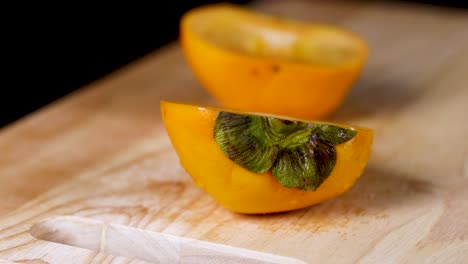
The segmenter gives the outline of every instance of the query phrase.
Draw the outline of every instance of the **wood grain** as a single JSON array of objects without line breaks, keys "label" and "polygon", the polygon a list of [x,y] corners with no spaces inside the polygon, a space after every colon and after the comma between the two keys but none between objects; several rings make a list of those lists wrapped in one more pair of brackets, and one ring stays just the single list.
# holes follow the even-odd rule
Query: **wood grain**
[{"label": "wood grain", "polygon": [[311,263],[464,263],[468,255],[468,143],[465,139],[468,135],[468,13],[462,11],[414,5],[369,2],[261,1],[253,3],[253,8],[310,21],[320,21],[346,26],[364,37],[369,44],[371,53],[364,72],[345,103],[331,119],[337,121],[371,127],[376,130],[373,154],[365,174],[347,194],[317,206],[288,213],[263,216],[246,216],[228,212],[193,184],[190,178],[181,168],[161,123],[159,108],[159,99],[215,104],[213,100],[198,85],[176,44],[164,48],[136,63],[59,101],[0,132],[0,192],[3,198],[0,204],[0,259],[30,263],[98,263],[127,263],[131,261],[86,250],[35,240],[27,232],[32,224],[47,217],[58,215],[83,216],[186,237],[199,239],[281,255],[295,257]]}]

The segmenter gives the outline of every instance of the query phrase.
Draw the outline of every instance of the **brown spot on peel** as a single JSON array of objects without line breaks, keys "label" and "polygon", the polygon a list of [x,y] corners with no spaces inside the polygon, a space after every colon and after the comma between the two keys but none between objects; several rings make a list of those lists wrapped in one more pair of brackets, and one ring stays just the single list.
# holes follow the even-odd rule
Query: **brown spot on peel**
[{"label": "brown spot on peel", "polygon": [[280,66],[276,64],[272,64],[271,67],[271,71],[274,73],[278,73],[280,70]]}]

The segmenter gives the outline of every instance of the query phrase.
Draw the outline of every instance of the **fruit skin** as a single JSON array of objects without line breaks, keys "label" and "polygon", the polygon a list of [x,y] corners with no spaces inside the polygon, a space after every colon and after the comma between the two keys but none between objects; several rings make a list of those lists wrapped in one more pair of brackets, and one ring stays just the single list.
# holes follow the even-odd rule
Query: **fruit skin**
[{"label": "fruit skin", "polygon": [[225,156],[215,141],[213,135],[213,130],[218,111],[214,108],[208,108],[162,101],[161,106],[161,111],[166,130],[178,156],[182,167],[189,173],[197,185],[202,188],[223,206],[235,212],[249,214],[262,214],[287,211],[306,207],[340,195],[348,190],[360,176],[364,170],[370,155],[373,136],[372,130],[355,128],[358,132],[356,136],[348,142],[336,146],[337,156],[337,161],[333,172],[316,191],[304,191],[294,188],[285,188],[272,176],[270,171],[260,174],[253,173],[237,165]]},{"label": "fruit skin", "polygon": [[[224,107],[237,110],[270,113],[306,119],[322,119],[335,111],[342,103],[361,72],[367,58],[368,49],[363,41],[351,33],[329,26],[319,26],[339,31],[353,39],[360,45],[358,59],[350,63],[342,65],[323,65],[308,63],[301,63],[264,56],[254,56],[238,52],[231,49],[225,49],[205,40],[191,30],[189,24],[191,11],[182,18],[180,30],[180,38],[183,51],[188,63],[203,87]],[[203,6],[197,10],[203,10]]]}]

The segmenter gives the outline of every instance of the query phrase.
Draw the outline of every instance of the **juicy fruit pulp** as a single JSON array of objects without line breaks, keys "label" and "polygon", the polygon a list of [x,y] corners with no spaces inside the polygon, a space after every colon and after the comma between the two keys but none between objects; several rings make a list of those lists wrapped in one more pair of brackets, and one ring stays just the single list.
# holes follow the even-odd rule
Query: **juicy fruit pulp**
[{"label": "juicy fruit pulp", "polygon": [[197,9],[206,11],[194,12],[189,26],[199,37],[213,45],[237,52],[252,56],[273,58],[300,63],[316,64],[329,66],[355,62],[358,58],[362,48],[357,41],[350,37],[342,31],[331,26],[310,24],[308,25],[290,20],[273,18],[259,13],[255,13],[232,5],[223,4]]},{"label": "juicy fruit pulp", "polygon": [[264,116],[220,112],[217,117],[214,130],[214,138],[226,156],[237,164],[255,173],[263,173],[272,168],[272,175],[285,187],[296,187],[303,190],[315,190],[329,176],[336,162],[336,152],[334,146],[346,142],[355,136],[356,132],[352,130],[330,125],[308,123],[300,121],[293,121]]},{"label": "juicy fruit pulp", "polygon": [[179,158],[182,167],[189,173],[196,183],[221,204],[232,211],[249,214],[280,212],[306,207],[340,195],[349,189],[359,177],[365,168],[370,154],[373,134],[371,130],[359,128],[353,128],[341,125],[336,126],[357,131],[356,135],[349,141],[335,146],[336,154],[336,163],[331,173],[321,185],[314,191],[304,191],[297,188],[283,187],[272,174],[271,170],[261,173],[252,172],[238,165],[227,157],[216,142],[213,133],[217,117],[221,111],[219,109],[167,102],[162,101],[161,106],[162,116],[167,132]]},{"label": "juicy fruit pulp", "polygon": [[184,53],[191,67],[204,88],[218,100],[224,107],[241,111],[249,111],[278,114],[305,119],[323,118],[336,109],[341,103],[362,69],[367,56],[366,43],[353,34],[332,26],[315,24],[305,24],[263,15],[231,5],[218,4],[194,9],[185,14],[181,22],[181,42]]}]

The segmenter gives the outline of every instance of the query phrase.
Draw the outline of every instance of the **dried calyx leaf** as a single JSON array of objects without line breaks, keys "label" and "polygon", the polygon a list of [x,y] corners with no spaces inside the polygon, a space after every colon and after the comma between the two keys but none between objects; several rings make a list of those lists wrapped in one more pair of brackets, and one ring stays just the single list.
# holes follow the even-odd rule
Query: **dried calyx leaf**
[{"label": "dried calyx leaf", "polygon": [[330,125],[309,123],[298,121],[291,121],[271,117],[220,112],[217,117],[214,129],[214,138],[225,155],[235,163],[254,173],[262,173],[272,169],[272,174],[283,186],[305,190],[314,190],[320,186],[331,173],[336,163],[336,151],[334,146],[350,140],[356,135],[357,131]]}]

